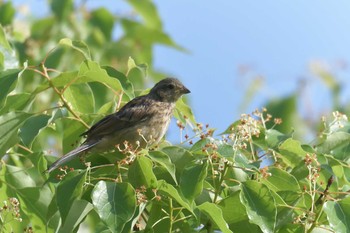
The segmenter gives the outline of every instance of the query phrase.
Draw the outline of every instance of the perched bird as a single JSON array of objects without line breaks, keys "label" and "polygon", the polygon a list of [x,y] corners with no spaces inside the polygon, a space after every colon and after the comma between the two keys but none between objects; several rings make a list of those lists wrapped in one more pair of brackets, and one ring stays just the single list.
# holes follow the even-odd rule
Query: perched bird
[{"label": "perched bird", "polygon": [[57,168],[81,154],[89,151],[98,152],[108,151],[118,145],[123,145],[126,140],[133,148],[139,147],[143,149],[146,145],[159,142],[166,132],[169,125],[176,101],[184,94],[191,93],[178,79],[172,78],[165,78],[159,82],[152,88],[148,94],[141,96],[135,98],[122,107],[118,112],[108,115],[99,121],[80,136],[86,136],[86,140],[78,147],[60,158],[48,167],[47,172],[51,172]]}]

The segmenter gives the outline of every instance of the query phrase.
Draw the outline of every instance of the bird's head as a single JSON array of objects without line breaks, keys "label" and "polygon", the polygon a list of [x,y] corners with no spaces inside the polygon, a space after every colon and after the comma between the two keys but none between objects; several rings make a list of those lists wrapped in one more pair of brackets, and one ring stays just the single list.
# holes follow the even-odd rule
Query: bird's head
[{"label": "bird's head", "polygon": [[178,79],[174,78],[165,78],[157,83],[150,91],[150,95],[152,95],[160,99],[161,101],[166,102],[176,102],[183,94],[187,94],[191,91],[185,87]]}]

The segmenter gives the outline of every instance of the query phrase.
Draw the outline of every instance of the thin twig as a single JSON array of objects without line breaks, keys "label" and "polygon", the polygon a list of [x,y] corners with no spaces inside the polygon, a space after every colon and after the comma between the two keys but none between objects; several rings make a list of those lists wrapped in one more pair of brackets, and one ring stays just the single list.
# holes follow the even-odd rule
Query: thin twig
[{"label": "thin twig", "polygon": [[55,92],[56,92],[63,103],[63,106],[79,121],[88,129],[90,128],[90,126],[82,120],[79,116],[70,106],[68,102],[64,97],[60,90],[56,89],[58,88],[54,86],[51,79],[50,78],[47,72],[47,68],[46,68],[44,63],[42,61],[41,66],[43,70],[43,71],[42,75],[48,80],[49,84]]},{"label": "thin twig", "polygon": [[35,153],[33,151],[26,147],[20,144],[17,144],[18,147],[30,153]]}]

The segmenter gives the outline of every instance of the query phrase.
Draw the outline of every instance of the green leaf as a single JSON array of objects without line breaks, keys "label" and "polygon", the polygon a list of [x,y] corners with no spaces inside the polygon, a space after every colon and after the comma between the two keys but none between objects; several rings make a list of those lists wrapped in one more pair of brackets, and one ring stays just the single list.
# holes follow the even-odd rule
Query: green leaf
[{"label": "green leaf", "polygon": [[131,4],[136,11],[141,15],[145,22],[146,26],[155,29],[160,29],[162,28],[162,24],[156,8],[153,2],[149,0],[140,1],[136,0],[128,0],[129,4]]},{"label": "green leaf", "polygon": [[133,84],[130,81],[125,75],[112,67],[108,66],[104,66],[101,68],[105,69],[109,76],[112,77],[117,78],[121,84],[123,88],[123,89],[129,98],[129,99],[133,99],[135,97]]},{"label": "green leaf", "polygon": [[51,117],[52,116],[42,114],[40,115],[34,116],[28,119],[23,125],[20,129],[20,134],[19,134],[21,138],[23,143],[27,146],[30,147],[30,146],[32,142],[38,134],[40,130],[46,126],[47,126],[48,122]]},{"label": "green leaf", "polygon": [[18,79],[18,75],[20,71],[19,69],[14,69],[10,70],[7,70],[0,73],[0,85],[1,89],[0,94],[0,109],[2,108],[7,97],[9,93],[13,91],[16,85]]},{"label": "green leaf", "polygon": [[336,232],[350,232],[350,197],[347,197],[337,202],[333,201],[328,201],[324,206],[324,210],[327,215],[327,218],[332,229]]},{"label": "green leaf", "polygon": [[275,200],[269,189],[263,184],[259,183],[255,181],[250,180],[241,184],[241,189],[240,198],[242,203],[246,208],[247,213],[251,222],[257,224],[263,232],[275,232],[277,211]]},{"label": "green leaf", "polygon": [[196,122],[194,115],[191,108],[183,101],[183,98],[180,98],[176,103],[176,110],[174,113],[174,117],[181,121],[181,122],[185,124],[188,121],[193,124],[197,123]]},{"label": "green leaf", "polygon": [[275,118],[280,118],[283,120],[283,124],[272,126],[275,124],[274,121],[270,121],[266,123],[267,128],[273,128],[283,133],[289,133],[294,125],[303,125],[298,121],[297,102],[297,97],[296,93],[291,95],[284,98],[278,98],[269,102],[266,106],[266,109],[268,109],[268,113],[272,115]]},{"label": "green leaf", "polygon": [[83,190],[83,186],[86,180],[86,172],[75,171],[69,173],[65,176],[63,181],[61,181],[57,187],[57,204],[59,211],[61,215],[62,223],[62,225],[65,225],[66,220],[75,200],[80,198],[82,194]]},{"label": "green leaf", "polygon": [[[80,80],[79,81],[78,72],[76,71],[71,71],[67,72],[63,72],[51,79],[53,86],[58,87],[68,87],[68,85],[76,84],[81,83],[85,83]],[[49,82],[45,81],[44,83],[39,86],[35,89],[34,94],[37,94],[50,88],[50,86]]]},{"label": "green leaf", "polygon": [[85,84],[74,85],[70,85],[64,92],[64,96],[68,102],[71,106],[73,110],[82,113],[93,113],[95,112],[94,108],[95,104],[93,93],[89,85],[85,83]]},{"label": "green leaf", "polygon": [[176,175],[175,173],[176,171],[175,165],[172,163],[168,155],[161,151],[150,151],[148,154],[148,155],[151,159],[159,164],[165,168],[169,173],[172,177],[175,183],[177,184]]},{"label": "green leaf", "polygon": [[222,211],[224,220],[229,224],[229,228],[235,232],[249,232],[256,233],[261,232],[258,226],[249,222],[249,220],[248,216],[246,212],[245,206],[241,203],[240,198],[240,191],[236,191],[238,192],[235,192],[229,196],[221,200],[218,204],[218,206],[221,210]]},{"label": "green leaf", "polygon": [[5,55],[4,57],[3,52],[2,54],[0,50],[0,70],[3,70],[5,66],[5,62],[4,64],[5,60]]},{"label": "green leaf", "polygon": [[[4,30],[1,24],[0,27],[0,48],[2,47],[4,49],[10,51],[12,51],[11,45],[9,43],[6,37],[6,35]],[[11,4],[9,1],[8,4]],[[2,51],[0,50],[0,52],[4,52]]]},{"label": "green leaf", "polygon": [[294,176],[293,176],[289,173],[283,170],[278,168],[270,167],[268,171],[272,175],[267,177],[267,178],[262,180],[262,184],[263,183],[272,190],[276,192],[281,191],[286,191],[301,192],[301,190],[298,182]]},{"label": "green leaf", "polygon": [[147,68],[148,68],[146,64],[141,64],[137,65],[133,58],[129,57],[128,60],[127,67],[128,65],[127,76],[129,76],[130,71],[134,69],[138,69],[144,76],[147,76]]},{"label": "green leaf", "polygon": [[180,50],[184,51],[184,49],[180,46],[175,43],[167,34],[160,30],[156,29],[150,28],[140,23],[130,20],[124,18],[124,19],[121,20],[121,24],[124,31],[126,37],[131,38],[139,43],[140,43],[146,47],[146,46],[156,44],[156,43],[166,45],[174,48]]},{"label": "green leaf", "polygon": [[317,151],[317,152],[324,153],[329,153],[334,149],[349,143],[350,139],[350,134],[345,132],[340,132],[335,132],[327,136],[326,140],[324,141],[316,147]]},{"label": "green leaf", "polygon": [[7,113],[11,111],[21,111],[30,106],[30,103],[33,99],[34,95],[33,95],[29,93],[18,93],[20,94],[9,95],[7,96],[5,105],[3,107],[0,111],[0,115]]},{"label": "green leaf", "polygon": [[161,181],[158,181],[158,190],[160,193],[164,193],[172,198],[179,204],[183,207],[190,211],[192,214],[193,212],[193,211],[189,204],[181,197],[176,189],[171,185],[167,183],[163,180],[159,180]]},{"label": "green leaf", "polygon": [[40,19],[36,21],[35,20],[31,26],[31,38],[35,39],[33,40],[38,40],[49,39],[50,33],[57,24],[57,20],[53,17],[48,17],[46,18]]},{"label": "green leaf", "polygon": [[151,207],[150,209],[146,227],[145,232],[153,233],[158,232],[165,232],[169,231],[170,225],[170,223],[168,215],[166,211],[164,211],[164,206],[167,210],[169,208],[160,202],[156,201],[151,202]]},{"label": "green leaf", "polygon": [[289,138],[289,136],[282,133],[276,130],[273,129],[269,129],[265,131],[266,139],[267,146],[270,148],[278,148],[279,145],[284,141]]},{"label": "green leaf", "polygon": [[5,179],[6,181],[17,189],[21,189],[34,187],[36,186],[36,182],[35,181],[29,174],[27,170],[20,167],[18,167],[10,165],[6,165],[5,168]]},{"label": "green leaf", "polygon": [[41,219],[35,221],[37,226],[34,228],[44,230],[44,225],[47,223],[46,214],[53,195],[47,185],[42,187],[30,187],[21,189],[17,189],[16,192],[20,198],[21,209],[31,220],[32,224],[34,223],[33,220],[37,218]]},{"label": "green leaf", "polygon": [[240,124],[241,124],[241,120],[238,120],[234,122],[229,125],[224,132],[220,133],[220,135],[230,134],[233,133],[235,128]]},{"label": "green leaf", "polygon": [[103,33],[105,38],[108,40],[112,39],[111,38],[114,25],[114,17],[107,9],[103,8],[98,8],[98,9],[91,11],[90,20],[91,24],[95,26],[97,28]]},{"label": "green leaf", "polygon": [[190,203],[202,192],[204,179],[206,178],[207,174],[208,163],[206,162],[201,163],[203,164],[194,164],[196,165],[191,164],[184,169],[181,176],[180,185],[181,192],[182,194]]},{"label": "green leaf", "polygon": [[[301,195],[300,192],[294,192],[289,190],[287,191],[279,191],[277,196],[277,194],[273,192],[271,193],[274,194],[278,208],[276,228],[277,229],[283,228],[290,223],[293,222],[296,212],[295,210],[300,208],[301,209],[305,208],[306,203],[304,197],[305,199],[304,195]],[[284,231],[280,231],[278,232],[282,232]],[[278,201],[276,200],[281,199]]]},{"label": "green leaf", "polygon": [[0,24],[5,26],[11,24],[15,15],[16,11],[14,7],[13,6],[11,1],[7,2],[4,2],[6,3],[1,2],[0,7]]},{"label": "green leaf", "polygon": [[207,215],[219,228],[221,232],[226,233],[233,232],[228,228],[227,224],[224,219],[223,216],[221,209],[216,205],[214,203],[210,203],[206,202],[196,207],[200,210],[200,211]]},{"label": "green leaf", "polygon": [[173,163],[174,163],[177,171],[182,172],[185,167],[194,160],[194,156],[187,150],[183,148],[175,146],[171,146],[163,148],[162,147],[162,151],[168,155]]},{"label": "green leaf", "polygon": [[19,140],[18,135],[18,129],[23,125],[26,120],[32,116],[32,114],[24,113],[18,113],[10,112],[12,113],[5,114],[1,116],[0,117],[0,158],[5,155],[6,151],[16,144]]},{"label": "green leaf", "polygon": [[232,146],[232,145],[227,144],[223,143],[222,144],[218,144],[218,147],[217,152],[222,156],[228,158],[233,158],[235,154],[235,152]]},{"label": "green leaf", "polygon": [[131,185],[127,183],[117,183],[111,182],[99,181],[95,186],[92,192],[92,196],[91,196],[94,207],[101,219],[108,227],[112,232],[122,232],[123,229],[127,222],[131,220],[136,210],[136,203],[135,192]]},{"label": "green leaf", "polygon": [[52,11],[56,16],[59,20],[63,20],[68,18],[69,14],[73,11],[74,7],[74,5],[73,0],[51,0],[51,7]]},{"label": "green leaf", "polygon": [[[65,45],[70,47],[76,50],[82,54],[87,60],[91,60],[90,50],[89,49],[85,42],[78,40],[72,40],[68,38],[63,38],[65,39],[61,39],[59,42],[60,45]],[[58,0],[60,1],[62,0]]]},{"label": "green leaf", "polygon": [[240,166],[246,168],[252,169],[253,170],[258,171],[260,167],[260,163],[259,161],[255,161],[253,162],[247,158],[244,154],[240,153],[237,153],[235,157],[235,163]]},{"label": "green leaf", "polygon": [[93,208],[92,204],[85,200],[83,200],[75,199],[69,212],[64,225],[59,228],[58,233],[75,232],[72,230],[76,229]]},{"label": "green leaf", "polygon": [[142,186],[144,186],[147,188],[156,188],[157,186],[157,181],[156,177],[153,172],[153,166],[152,161],[148,158],[144,156],[137,156],[133,163],[129,166],[128,175],[129,180],[133,187],[138,188]]},{"label": "green leaf", "polygon": [[61,219],[57,206],[57,200],[56,195],[57,197],[57,192],[55,192],[51,201],[52,202],[48,202],[48,209],[46,213],[46,217],[47,221],[46,225],[55,228],[53,229],[58,229],[58,228],[61,224]]},{"label": "green leaf", "polygon": [[137,207],[133,217],[132,216],[132,220],[131,220],[127,223],[125,225],[122,233],[129,233],[134,231],[134,227],[138,222],[146,207],[147,203],[142,203],[137,206]]},{"label": "green leaf", "polygon": [[306,154],[306,152],[302,149],[301,144],[300,142],[291,138],[290,138],[286,140],[279,146],[279,152],[281,153],[281,157],[284,162],[288,165],[294,167],[298,165],[304,158]]},{"label": "green leaf", "polygon": [[111,101],[107,102],[101,106],[101,108],[97,110],[96,114],[102,115],[103,116],[113,113],[116,108],[116,103],[114,101]]},{"label": "green leaf", "polygon": [[71,118],[60,118],[55,121],[58,129],[60,133],[62,133],[63,138],[62,140],[63,154],[67,153],[76,147],[80,140],[80,134],[84,132],[86,129],[82,124],[81,122]]},{"label": "green leaf", "polygon": [[99,82],[105,85],[115,91],[118,91],[123,90],[122,86],[118,79],[112,78],[110,77],[106,71],[106,70],[102,69],[97,62],[91,61],[84,61],[81,65],[79,70],[77,83],[82,82]]}]

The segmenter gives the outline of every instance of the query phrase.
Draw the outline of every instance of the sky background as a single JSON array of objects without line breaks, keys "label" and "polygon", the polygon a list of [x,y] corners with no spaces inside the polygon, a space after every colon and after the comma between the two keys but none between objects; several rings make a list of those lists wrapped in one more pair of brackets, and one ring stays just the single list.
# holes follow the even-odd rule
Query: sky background
[{"label": "sky background", "polygon": [[[312,117],[320,118],[321,113],[332,111],[329,98],[330,94],[329,90],[311,71],[310,67],[320,66],[330,70],[335,73],[338,80],[342,83],[343,89],[342,101],[346,102],[350,96],[349,86],[350,82],[347,64],[350,59],[350,1],[346,0],[329,1],[309,0],[279,1],[275,0],[255,1],[220,0],[216,1],[182,0],[155,0],[165,31],[180,45],[188,49],[191,53],[184,53],[159,46],[155,47],[155,68],[167,72],[180,79],[192,92],[189,97],[190,102],[198,122],[206,123],[222,132],[229,124],[238,119],[241,113],[249,113],[257,108],[261,108],[268,100],[282,97],[297,91],[300,84],[300,80],[304,80],[304,97],[313,104]],[[113,13],[118,13],[128,10],[127,4],[123,1],[100,0],[86,2],[90,8],[105,6]],[[41,0],[16,0],[14,5],[29,4],[34,15],[41,15],[49,12],[42,8]],[[246,95],[247,90],[257,86],[253,98],[249,99]],[[179,133],[172,127],[170,131],[170,139]],[[300,113],[305,113],[305,107],[301,106]]]}]

